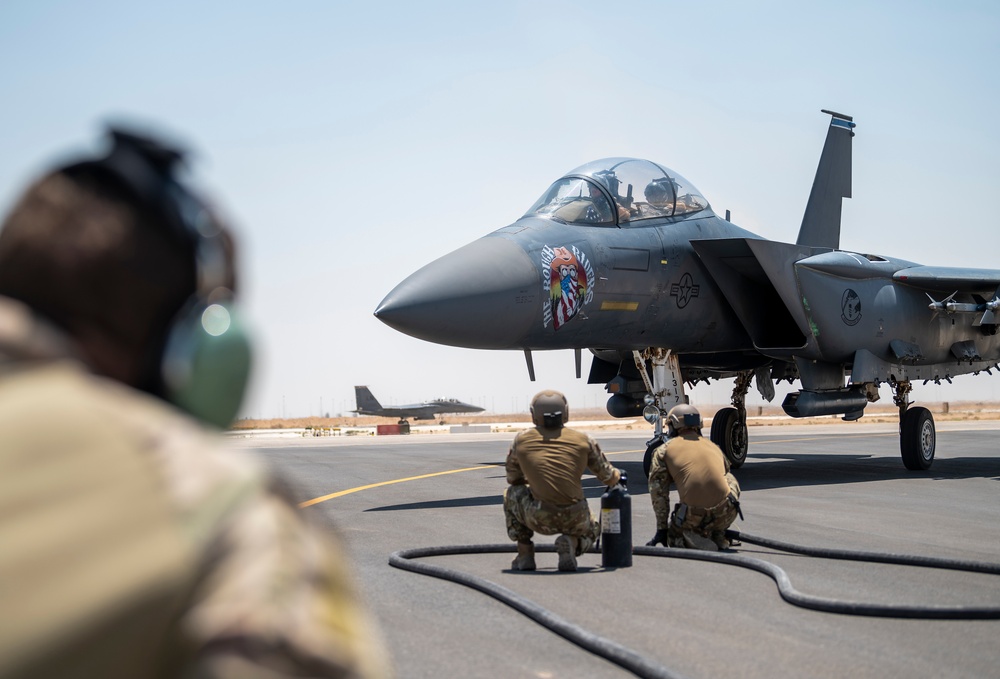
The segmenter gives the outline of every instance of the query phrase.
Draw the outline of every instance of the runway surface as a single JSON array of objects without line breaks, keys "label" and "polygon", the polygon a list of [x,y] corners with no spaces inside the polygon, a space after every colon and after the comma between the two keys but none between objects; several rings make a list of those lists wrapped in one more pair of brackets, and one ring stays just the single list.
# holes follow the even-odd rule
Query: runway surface
[{"label": "runway surface", "polygon": [[[501,504],[505,483],[503,463],[512,435],[477,434],[366,438],[245,439],[232,444],[258,451],[286,478],[309,514],[345,539],[366,598],[386,636],[399,678],[628,677],[628,672],[573,645],[492,598],[460,585],[389,567],[388,558],[393,551],[426,546],[507,542]],[[437,557],[426,560],[493,581],[594,633],[610,639],[686,677],[1000,677],[1000,621],[939,621],[859,617],[804,610],[785,603],[767,576],[728,565],[637,556],[631,569],[602,570],[599,553],[583,555],[578,573],[557,573],[555,554],[539,554],[536,573],[510,572],[510,554]],[[1000,563],[1000,422],[939,422],[936,460],[930,472],[907,472],[900,461],[895,425],[840,424],[812,426],[752,427],[748,461],[736,474],[742,486],[745,520],[733,526],[747,533],[810,546],[901,553]],[[764,558],[786,570],[796,588],[808,594],[864,602],[949,606],[1000,606],[1000,576],[820,559],[784,554],[745,544],[737,552]],[[635,545],[648,541],[656,529],[641,465],[647,431],[603,432],[594,435],[612,463],[629,473]],[[592,510],[597,514],[603,486],[589,474],[583,479]],[[538,544],[554,538],[536,536]]]}]

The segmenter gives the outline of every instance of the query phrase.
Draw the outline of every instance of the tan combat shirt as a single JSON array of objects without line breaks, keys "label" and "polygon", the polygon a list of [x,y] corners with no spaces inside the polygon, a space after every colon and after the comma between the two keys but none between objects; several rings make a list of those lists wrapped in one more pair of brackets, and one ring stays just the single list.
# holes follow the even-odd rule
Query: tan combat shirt
[{"label": "tan combat shirt", "polygon": [[719,447],[710,440],[691,430],[684,430],[681,434],[672,438],[654,451],[649,476],[649,491],[657,523],[657,530],[667,528],[670,514],[669,489],[672,482],[676,485],[681,503],[698,508],[711,508],[723,501],[731,491],[725,475],[729,472],[729,463]]},{"label": "tan combat shirt", "polygon": [[569,506],[577,503],[585,498],[580,480],[585,470],[589,469],[604,484],[613,485],[619,481],[619,471],[610,464],[595,441],[588,435],[570,428],[550,429],[536,427],[518,433],[512,444],[505,463],[507,483],[511,485],[528,484],[534,498],[559,506]]},{"label": "tan combat shirt", "polygon": [[6,299],[0,297],[0,677],[133,679],[150,677],[251,678],[298,676],[376,678],[390,674],[384,647],[356,593],[341,546],[330,535],[309,525],[255,458],[219,447],[217,436],[162,401],[88,373],[81,363],[67,358],[65,340]]}]

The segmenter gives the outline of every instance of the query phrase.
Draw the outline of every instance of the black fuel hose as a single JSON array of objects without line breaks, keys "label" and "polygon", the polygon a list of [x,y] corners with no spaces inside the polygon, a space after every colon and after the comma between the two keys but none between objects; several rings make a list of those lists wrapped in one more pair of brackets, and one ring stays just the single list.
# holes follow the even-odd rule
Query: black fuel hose
[{"label": "black fuel hose", "polygon": [[[564,619],[510,590],[478,576],[439,566],[415,561],[425,557],[516,552],[515,543],[466,545],[418,548],[393,552],[388,563],[394,567],[455,582],[480,591],[506,604],[583,649],[599,656],[645,679],[680,679],[676,673],[615,642],[596,635]],[[784,570],[764,560],[730,552],[716,552],[658,547],[634,546],[633,555],[689,559],[739,566],[765,574],[773,579],[783,600],[793,605],[823,612],[880,617],[931,619],[1000,619],[1000,607],[972,606],[909,606],[846,601],[804,594],[795,589]],[[861,561],[992,574],[1000,574],[1000,564],[908,555],[805,547],[730,530],[726,535],[731,539],[781,551],[819,558]],[[554,545],[541,544],[535,547],[536,552],[554,552]]]},{"label": "black fuel hose", "polygon": [[[696,550],[638,546],[633,548],[633,554],[707,561],[744,567],[767,575],[773,579],[783,600],[798,607],[826,612],[862,616],[921,619],[959,619],[968,620],[1000,619],[1000,606],[918,606],[868,603],[847,601],[804,594],[793,587],[786,572],[770,562],[736,553],[700,551]],[[726,533],[728,538],[777,550],[819,558],[881,563],[991,574],[1000,574],[1000,564],[968,561],[910,555],[805,547],[730,530]]]},{"label": "black fuel hose", "polygon": [[[679,675],[631,650],[615,642],[590,632],[574,624],[504,587],[474,575],[435,565],[414,561],[426,557],[488,553],[516,553],[516,545],[511,543],[418,548],[394,552],[389,559],[389,564],[398,568],[452,581],[480,591],[510,606],[550,630],[585,650],[601,657],[645,679],[682,679]],[[535,552],[555,552],[554,545],[542,544],[535,546]]]}]

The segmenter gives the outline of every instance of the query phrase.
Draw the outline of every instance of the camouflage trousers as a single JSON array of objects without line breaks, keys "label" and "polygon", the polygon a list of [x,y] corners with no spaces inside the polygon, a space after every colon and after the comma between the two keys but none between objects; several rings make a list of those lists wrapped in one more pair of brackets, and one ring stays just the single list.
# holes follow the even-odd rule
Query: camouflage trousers
[{"label": "camouflage trousers", "polygon": [[708,538],[721,547],[729,546],[724,533],[735,520],[739,513],[738,501],[740,494],[739,484],[731,473],[727,473],[726,478],[731,492],[722,502],[711,508],[694,507],[681,503],[675,504],[667,529],[668,547],[686,547],[683,537],[684,531],[690,531],[700,536]]},{"label": "camouflage trousers", "polygon": [[512,541],[528,542],[535,532],[545,535],[563,534],[578,537],[577,555],[584,553],[595,543],[600,533],[600,526],[593,516],[585,499],[575,504],[567,506],[559,506],[534,499],[528,485],[509,485],[504,496],[504,511],[508,535]]}]

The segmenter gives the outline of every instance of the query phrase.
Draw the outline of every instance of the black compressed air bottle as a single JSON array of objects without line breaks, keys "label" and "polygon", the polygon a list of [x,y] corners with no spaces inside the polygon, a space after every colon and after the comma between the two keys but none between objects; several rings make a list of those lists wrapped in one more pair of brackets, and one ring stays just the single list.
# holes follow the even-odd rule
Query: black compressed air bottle
[{"label": "black compressed air bottle", "polygon": [[631,498],[625,486],[624,477],[620,483],[608,489],[601,497],[601,539],[602,567],[607,568],[630,567],[632,562]]}]

